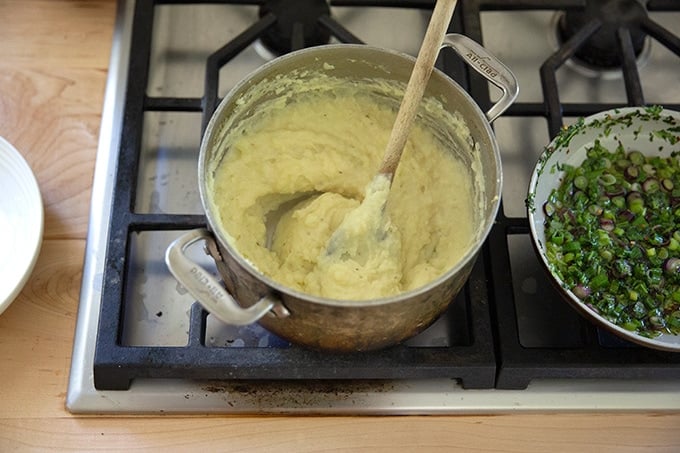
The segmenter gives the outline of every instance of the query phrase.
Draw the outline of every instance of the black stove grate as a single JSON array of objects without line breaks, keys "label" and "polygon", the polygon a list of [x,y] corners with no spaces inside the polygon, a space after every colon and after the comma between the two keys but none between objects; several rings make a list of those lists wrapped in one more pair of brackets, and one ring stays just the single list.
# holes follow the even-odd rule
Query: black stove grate
[{"label": "black stove grate", "polygon": [[[445,377],[460,380],[464,388],[523,388],[536,378],[680,378],[680,355],[640,348],[609,337],[583,320],[579,323],[581,346],[572,348],[532,348],[521,345],[512,286],[509,239],[512,235],[529,235],[527,218],[505,217],[502,210],[465,288],[442,319],[449,334],[447,347],[401,345],[377,352],[339,355],[319,353],[294,346],[233,348],[205,346],[207,313],[196,303],[190,313],[189,342],[184,346],[125,346],[122,340],[132,238],[142,232],[186,230],[206,226],[203,215],[141,213],[135,212],[136,187],[139,168],[144,113],[153,111],[203,112],[203,128],[218,102],[218,73],[223,66],[276,22],[276,17],[269,13],[209,57],[206,65],[205,92],[202,98],[149,97],[146,93],[155,9],[158,4],[191,3],[186,2],[138,0],[135,5],[128,78],[105,269],[93,371],[95,387],[101,390],[125,390],[137,378],[232,379],[406,379]],[[561,103],[553,73],[573,51],[561,49],[542,67],[545,101],[538,103],[516,103],[506,112],[508,116],[533,116],[547,119],[551,137],[561,128],[563,116],[580,116],[611,108],[616,105]],[[585,1],[508,1],[460,0],[450,31],[461,32],[482,43],[481,11],[583,8]],[[486,81],[468,70],[455,56],[445,51],[439,61],[440,67],[467,89],[483,108],[491,105]],[[333,6],[375,6],[431,9],[435,2],[426,0],[380,1],[345,0],[333,2]],[[341,42],[360,42],[357,38],[329,16],[322,16],[319,21],[326,30]],[[635,74],[626,76],[629,104],[641,104],[643,98]],[[678,10],[680,5],[673,1],[656,0],[648,3],[649,10]],[[659,39],[678,53],[678,38],[659,33]],[[261,5],[261,1],[235,0],[215,3]],[[298,35],[290,46],[298,48],[301,39]],[[627,71],[635,72],[634,65],[623,64]]]},{"label": "black stove grate", "polygon": [[[485,251],[488,257],[489,272],[492,277],[491,290],[494,312],[494,331],[497,335],[498,371],[496,387],[506,389],[524,389],[533,379],[550,378],[613,378],[622,379],[645,378],[680,378],[680,354],[639,347],[614,337],[583,319],[578,318],[579,346],[554,348],[524,347],[520,341],[519,322],[512,289],[513,283],[510,270],[509,238],[514,235],[530,236],[528,217],[507,217],[501,207],[495,225],[487,241]],[[579,117],[622,106],[596,103],[561,103],[555,73],[575,52],[586,37],[593,33],[595,25],[589,25],[576,39],[566,42],[540,68],[543,86],[544,102],[535,104],[519,102],[511,105],[505,116],[539,117],[547,120],[551,138],[557,135],[563,123],[563,116]],[[475,0],[462,3],[464,32],[475,39],[481,39],[480,12],[495,10],[557,10],[582,9],[587,2],[582,0],[558,0],[553,2],[531,1],[499,1]],[[622,68],[629,105],[644,105],[636,64],[628,62]],[[481,105],[488,104],[488,91],[483,82],[479,83],[473,78],[470,84],[471,94]],[[667,1],[650,1],[647,5],[649,10],[680,11],[680,4]],[[680,56],[680,39],[659,31],[655,36],[662,36],[662,42]],[[624,45],[624,60],[632,58]],[[668,104],[668,108],[678,110],[679,106]]]}]

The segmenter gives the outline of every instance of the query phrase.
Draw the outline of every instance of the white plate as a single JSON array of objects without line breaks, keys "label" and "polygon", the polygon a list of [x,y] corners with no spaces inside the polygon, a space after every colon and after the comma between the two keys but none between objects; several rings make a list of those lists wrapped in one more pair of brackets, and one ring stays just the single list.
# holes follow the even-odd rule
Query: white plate
[{"label": "white plate", "polygon": [[44,219],[42,201],[37,182],[29,166],[16,149],[0,136],[0,314],[7,308],[20,292],[27,280],[37,260],[42,240]]}]

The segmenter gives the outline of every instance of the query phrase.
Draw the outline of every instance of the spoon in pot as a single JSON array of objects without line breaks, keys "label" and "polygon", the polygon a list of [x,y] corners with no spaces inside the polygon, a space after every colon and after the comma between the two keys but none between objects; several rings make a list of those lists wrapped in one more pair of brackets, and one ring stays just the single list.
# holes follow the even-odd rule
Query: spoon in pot
[{"label": "spoon in pot", "polygon": [[435,64],[437,57],[458,0],[438,0],[436,4],[407,86],[387,145],[381,166],[378,173],[384,175],[391,181],[394,176],[419,106]]},{"label": "spoon in pot", "polygon": [[350,211],[329,240],[326,251],[327,256],[332,255],[339,258],[353,257],[362,254],[371,241],[382,241],[389,233],[389,227],[383,219],[383,213],[392,182],[419,106],[435,64],[438,54],[458,0],[437,0],[412,72],[410,77],[388,141],[381,165],[376,175],[367,187],[364,199],[357,209]]}]

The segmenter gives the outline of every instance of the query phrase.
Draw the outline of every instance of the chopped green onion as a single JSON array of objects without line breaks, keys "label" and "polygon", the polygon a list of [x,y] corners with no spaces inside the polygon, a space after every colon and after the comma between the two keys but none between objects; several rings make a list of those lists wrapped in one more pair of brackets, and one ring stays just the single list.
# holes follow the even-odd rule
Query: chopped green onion
[{"label": "chopped green onion", "polygon": [[559,169],[565,173],[561,185],[550,193],[545,226],[547,255],[556,274],[585,303],[615,324],[649,338],[664,332],[680,336],[680,230],[677,226],[680,221],[680,161],[676,155],[665,159],[659,156],[647,156],[637,150],[626,151],[622,145],[611,151],[596,141],[587,151],[587,157],[579,167],[564,165]]}]

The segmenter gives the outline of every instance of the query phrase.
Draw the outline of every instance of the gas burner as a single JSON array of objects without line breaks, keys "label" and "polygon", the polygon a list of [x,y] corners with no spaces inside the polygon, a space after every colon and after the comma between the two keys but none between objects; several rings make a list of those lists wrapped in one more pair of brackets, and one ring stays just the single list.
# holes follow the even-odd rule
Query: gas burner
[{"label": "gas burner", "polygon": [[[264,32],[260,40],[262,46],[275,55],[281,55],[301,48],[327,44],[331,36],[330,31],[320,24],[319,18],[323,16],[330,16],[330,8],[326,0],[266,0],[259,10],[259,17],[272,13],[276,18],[276,23]],[[257,53],[267,53],[262,49]]]},{"label": "gas burner", "polygon": [[649,58],[651,50],[651,41],[640,27],[640,23],[648,16],[644,4],[637,0],[586,0],[586,6],[582,9],[556,13],[553,18],[551,30],[554,35],[551,40],[557,49],[592,20],[599,19],[602,24],[600,28],[576,50],[573,58],[569,60],[568,65],[583,75],[608,79],[619,78],[622,74],[620,70],[622,64],[617,35],[617,31],[621,28],[627,28],[630,32],[633,47],[637,60],[638,68],[642,68]]}]

